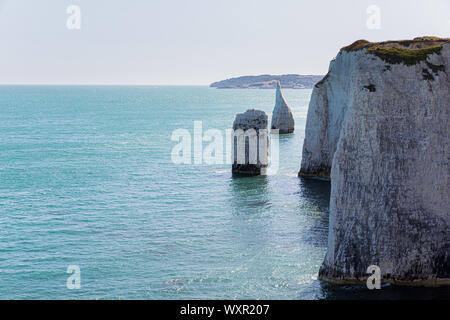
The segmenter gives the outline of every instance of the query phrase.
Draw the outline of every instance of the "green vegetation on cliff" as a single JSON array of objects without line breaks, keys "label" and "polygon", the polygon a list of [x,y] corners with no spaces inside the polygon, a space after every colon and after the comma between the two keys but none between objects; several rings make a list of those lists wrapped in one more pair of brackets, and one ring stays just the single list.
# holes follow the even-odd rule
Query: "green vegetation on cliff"
[{"label": "green vegetation on cliff", "polygon": [[406,65],[414,65],[421,61],[425,61],[428,55],[435,53],[439,54],[442,49],[442,45],[440,45],[422,49],[408,49],[397,46],[377,46],[369,48],[366,52],[377,56],[387,63],[394,64],[404,63]]},{"label": "green vegetation on cliff", "polygon": [[344,51],[349,52],[366,49],[366,53],[375,55],[384,61],[391,64],[398,64],[402,63],[406,65],[414,65],[422,61],[426,61],[428,55],[436,53],[436,54],[440,54],[443,43],[450,43],[450,39],[446,38],[430,37],[419,37],[412,40],[388,41],[372,43],[366,40],[360,40],[356,41],[350,45],[342,48],[340,54]]}]

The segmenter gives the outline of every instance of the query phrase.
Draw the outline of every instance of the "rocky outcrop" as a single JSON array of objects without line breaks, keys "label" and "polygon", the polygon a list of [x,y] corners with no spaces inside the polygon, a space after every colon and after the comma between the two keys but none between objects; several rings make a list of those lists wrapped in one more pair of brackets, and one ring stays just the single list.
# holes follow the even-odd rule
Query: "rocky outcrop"
[{"label": "rocky outcrop", "polygon": [[300,176],[331,177],[330,217],[327,253],[319,273],[321,279],[343,283],[361,282],[367,279],[366,269],[370,265],[380,266],[383,281],[411,285],[431,285],[450,284],[450,56],[450,39],[417,38],[409,41],[374,43],[359,41],[343,49],[331,63],[328,74],[315,86],[309,107]]},{"label": "rocky outcrop", "polygon": [[277,81],[276,88],[276,100],[275,105],[272,116],[271,125],[271,129],[278,129],[280,134],[285,134],[294,132],[294,125],[295,125],[293,116],[291,110],[287,104],[282,94],[281,89],[280,83],[281,82]]},{"label": "rocky outcrop", "polygon": [[251,109],[243,113],[237,114],[233,126],[233,140],[232,157],[233,161],[232,168],[232,173],[246,175],[258,175],[265,174],[267,169],[269,148],[268,123],[268,117],[264,111]]}]

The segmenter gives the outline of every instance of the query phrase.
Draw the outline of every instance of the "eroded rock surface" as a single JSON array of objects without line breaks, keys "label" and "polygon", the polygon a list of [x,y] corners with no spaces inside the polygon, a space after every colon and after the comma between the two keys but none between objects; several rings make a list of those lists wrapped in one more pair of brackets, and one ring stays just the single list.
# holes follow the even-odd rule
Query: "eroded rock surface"
[{"label": "eroded rock surface", "polygon": [[269,143],[268,128],[268,118],[265,112],[259,110],[251,109],[244,112],[246,113],[237,114],[233,124],[234,137],[233,138],[233,156],[232,173],[246,175],[258,175],[266,173],[268,162]]},{"label": "eroded rock surface", "polygon": [[337,282],[361,282],[367,279],[366,269],[370,265],[380,266],[383,280],[400,284],[433,285],[450,284],[450,43],[448,39],[421,38],[407,41],[378,43],[359,41],[343,49],[331,63],[328,74],[314,88],[309,108],[300,176],[331,177],[330,219],[327,254],[319,273],[321,279]]},{"label": "eroded rock surface", "polygon": [[294,132],[294,125],[295,125],[293,116],[290,108],[287,104],[282,94],[281,89],[280,83],[281,82],[277,81],[276,90],[276,100],[275,105],[272,116],[271,127],[273,129],[278,129],[280,134],[285,134]]}]

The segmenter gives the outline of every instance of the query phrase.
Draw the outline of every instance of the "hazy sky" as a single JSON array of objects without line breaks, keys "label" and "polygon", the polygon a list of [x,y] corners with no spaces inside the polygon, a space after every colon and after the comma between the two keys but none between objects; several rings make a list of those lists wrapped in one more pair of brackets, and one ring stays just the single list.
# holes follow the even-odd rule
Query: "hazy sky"
[{"label": "hazy sky", "polygon": [[[450,37],[450,0],[240,0],[0,0],[0,83],[55,84],[205,84],[230,77],[242,75],[297,73],[304,74],[325,74],[329,63],[341,47],[359,39],[375,41],[393,39],[405,39],[425,35]],[[68,15],[65,10],[71,3],[81,8],[81,30],[69,30],[66,26]],[[381,11],[381,29],[368,29],[367,22],[369,15],[366,11],[370,5],[377,5]]]}]

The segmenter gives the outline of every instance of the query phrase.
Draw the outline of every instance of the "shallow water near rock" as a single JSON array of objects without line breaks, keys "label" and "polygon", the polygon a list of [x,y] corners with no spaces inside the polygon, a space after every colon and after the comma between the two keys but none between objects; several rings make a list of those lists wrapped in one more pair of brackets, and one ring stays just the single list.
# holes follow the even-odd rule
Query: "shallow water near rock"
[{"label": "shallow water near rock", "polygon": [[[7,299],[282,299],[401,298],[413,291],[384,289],[374,293],[364,288],[333,286],[317,280],[317,274],[326,251],[329,201],[329,182],[298,179],[307,108],[312,90],[284,90],[284,95],[294,113],[296,133],[280,137],[280,167],[277,175],[253,177],[232,177],[230,165],[177,165],[171,162],[171,150],[178,143],[171,140],[172,131],[183,127],[193,134],[194,120],[203,120],[203,129],[230,129],[236,114],[251,108],[263,110],[270,116],[274,103],[274,90],[220,90],[203,87],[100,87],[0,86],[0,224],[0,299]],[[78,265],[81,270],[81,290],[69,290],[66,286],[68,265]],[[414,289],[414,296],[448,297],[448,290]]]}]

